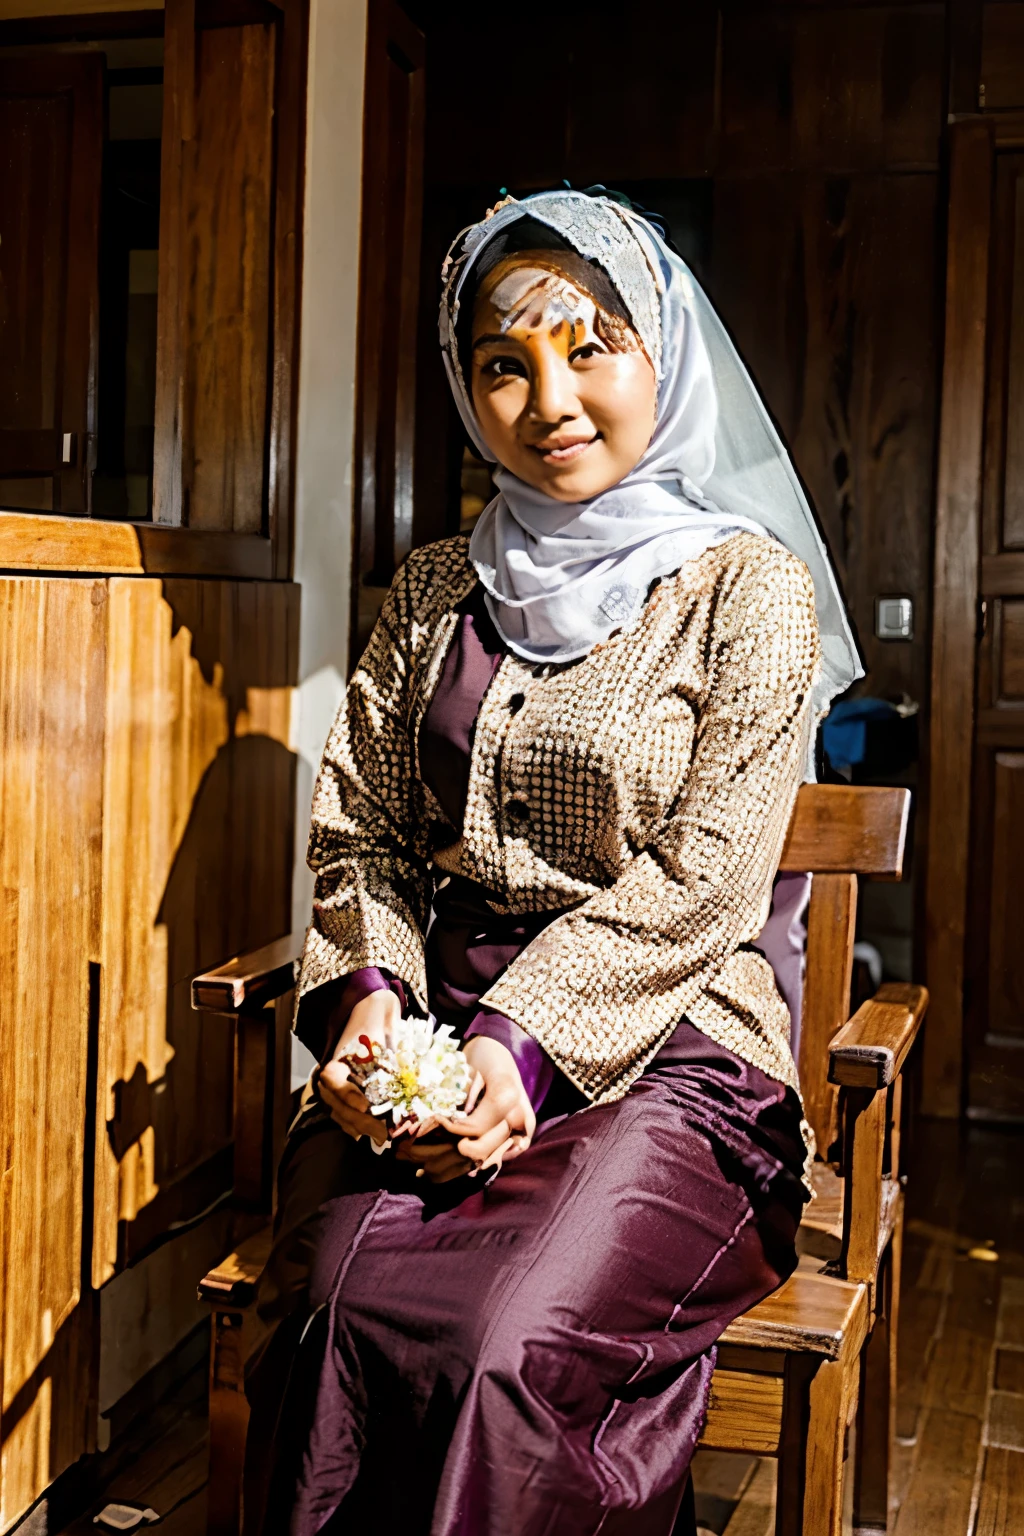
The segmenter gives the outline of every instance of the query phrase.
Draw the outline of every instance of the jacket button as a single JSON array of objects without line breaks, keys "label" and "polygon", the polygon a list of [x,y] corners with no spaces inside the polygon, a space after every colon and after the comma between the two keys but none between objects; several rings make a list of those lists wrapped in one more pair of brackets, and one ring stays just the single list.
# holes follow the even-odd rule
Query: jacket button
[{"label": "jacket button", "polygon": [[507,802],[505,808],[506,815],[511,819],[519,820],[526,818],[529,814],[528,806],[521,800],[514,799]]},{"label": "jacket button", "polygon": [[515,714],[522,708],[525,702],[525,693],[517,692],[510,697],[508,701],[508,708],[511,713]]}]

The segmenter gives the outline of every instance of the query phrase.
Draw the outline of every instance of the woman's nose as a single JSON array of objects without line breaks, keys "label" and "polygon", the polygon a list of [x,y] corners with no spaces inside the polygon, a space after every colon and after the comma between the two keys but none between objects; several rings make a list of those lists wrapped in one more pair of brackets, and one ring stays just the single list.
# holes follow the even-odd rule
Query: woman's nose
[{"label": "woman's nose", "polygon": [[580,415],[580,408],[572,371],[567,360],[551,348],[539,349],[535,359],[530,407],[530,414],[539,422],[555,424]]}]

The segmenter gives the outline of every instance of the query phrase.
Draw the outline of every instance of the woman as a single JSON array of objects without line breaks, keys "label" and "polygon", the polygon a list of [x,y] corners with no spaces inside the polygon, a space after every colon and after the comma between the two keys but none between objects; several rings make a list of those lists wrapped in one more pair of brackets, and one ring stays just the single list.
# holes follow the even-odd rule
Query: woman
[{"label": "woman", "polygon": [[[299,986],[298,1028],[322,1064],[281,1166],[277,1241],[260,1293],[263,1318],[280,1325],[253,1380],[247,1503],[249,1528],[304,1536],[392,1520],[432,1536],[581,1536],[618,1531],[667,1536],[678,1516],[705,1408],[718,1334],[791,1272],[808,1152],[784,1000],[756,947],[817,717],[858,663],[825,554],[790,465],[741,364],[690,274],[652,224],[613,198],[566,191],[502,204],[458,239],[445,266],[440,337],[459,412],[500,488],[472,535],[415,551],[397,577],[329,740],[314,799],[310,854],[318,885]],[[363,1034],[382,1041],[404,1009],[456,1025],[477,1078],[469,1114],[373,1155],[385,1133],[340,1060]]]}]

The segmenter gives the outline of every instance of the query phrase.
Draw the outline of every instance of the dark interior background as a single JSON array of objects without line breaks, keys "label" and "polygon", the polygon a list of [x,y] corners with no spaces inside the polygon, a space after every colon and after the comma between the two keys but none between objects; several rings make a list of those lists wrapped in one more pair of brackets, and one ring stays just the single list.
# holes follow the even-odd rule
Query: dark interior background
[{"label": "dark interior background", "polygon": [[[940,148],[945,109],[945,6],[938,4],[807,6],[622,3],[469,7],[422,2],[409,7],[426,33],[428,54],[420,386],[416,460],[416,541],[452,529],[460,439],[451,419],[436,341],[434,314],[440,262],[453,234],[498,199],[502,186],[519,193],[569,181],[574,187],[602,181],[661,211],[730,328],[790,445],[826,530],[869,665],[871,693],[923,701],[926,692],[930,522],[932,517],[941,308]],[[874,597],[896,592],[915,599],[915,639],[907,644],[874,640]]]},{"label": "dark interior background", "polygon": [[[943,125],[947,108],[947,6],[940,4],[613,3],[485,7],[412,0],[405,7],[427,35],[426,151],[413,543],[458,530],[461,491],[471,512],[487,494],[487,473],[463,462],[464,439],[443,378],[435,321],[440,263],[453,235],[501,196],[561,184],[604,183],[667,215],[673,236],[716,304],[789,444],[830,543],[869,670],[860,691],[918,705],[921,740],[928,686],[929,595],[944,271]],[[865,888],[861,930],[881,951],[887,974],[910,976],[913,963],[913,886]],[[914,638],[903,643],[874,638],[874,599],[896,593],[914,601]],[[887,764],[885,781],[917,784],[916,763],[897,775]]]}]

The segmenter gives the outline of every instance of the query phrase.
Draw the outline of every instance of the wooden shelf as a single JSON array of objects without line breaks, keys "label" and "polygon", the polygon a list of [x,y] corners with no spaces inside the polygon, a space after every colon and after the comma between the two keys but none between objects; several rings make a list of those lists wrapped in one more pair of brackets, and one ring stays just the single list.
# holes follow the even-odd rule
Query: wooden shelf
[{"label": "wooden shelf", "polygon": [[140,575],[196,575],[269,580],[273,574],[272,540],[258,535],[197,530],[144,523],[113,522],[95,519],[0,511],[0,570]]}]

